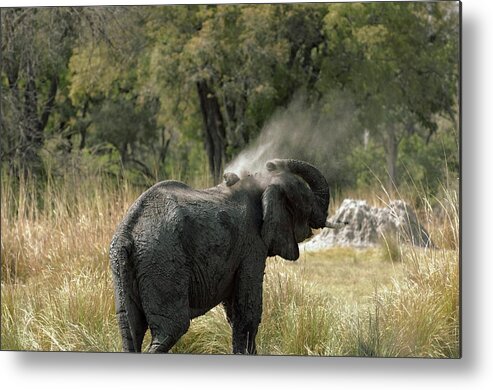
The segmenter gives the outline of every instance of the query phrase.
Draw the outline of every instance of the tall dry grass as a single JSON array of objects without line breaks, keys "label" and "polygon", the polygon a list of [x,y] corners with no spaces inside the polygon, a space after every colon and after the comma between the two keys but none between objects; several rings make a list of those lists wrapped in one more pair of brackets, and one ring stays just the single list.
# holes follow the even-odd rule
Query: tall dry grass
[{"label": "tall dry grass", "polygon": [[2,349],[117,351],[118,334],[114,317],[112,284],[108,270],[108,244],[114,230],[124,211],[138,195],[131,187],[124,183],[118,187],[101,178],[93,177],[80,180],[70,177],[56,182],[50,178],[42,189],[37,188],[33,181],[22,182],[17,185],[4,175],[2,179],[1,216],[2,296]]},{"label": "tall dry grass", "polygon": [[[398,264],[386,261],[385,247],[362,251],[347,249],[334,249],[312,254],[303,254],[299,261],[294,263],[275,258],[269,259],[265,278],[263,318],[257,339],[259,353],[272,355],[395,356],[459,357],[459,316],[458,215],[457,200],[453,194],[442,199],[440,213],[431,207],[423,213],[432,225],[430,230],[435,241],[444,244],[434,249],[419,249],[402,246],[398,248],[401,260]],[[68,177],[62,180],[48,179],[41,190],[33,181],[15,183],[4,175],[2,179],[1,211],[2,301],[1,348],[5,350],[27,350],[120,351],[121,344],[114,312],[113,291],[108,262],[108,245],[116,225],[141,191],[124,182],[114,183],[101,177]],[[231,349],[231,334],[223,309],[218,306],[206,315],[194,320],[189,331],[172,350],[176,353],[229,353]]]}]

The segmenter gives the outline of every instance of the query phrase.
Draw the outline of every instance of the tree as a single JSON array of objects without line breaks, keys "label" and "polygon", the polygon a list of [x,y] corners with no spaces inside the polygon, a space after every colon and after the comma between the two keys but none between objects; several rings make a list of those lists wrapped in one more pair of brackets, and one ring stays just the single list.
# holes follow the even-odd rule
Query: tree
[{"label": "tree", "polygon": [[[2,134],[1,163],[27,171],[36,168],[49,153],[61,161],[68,157],[93,159],[113,173],[133,172],[136,178],[145,176],[150,180],[171,176],[189,178],[202,174],[205,164],[213,181],[218,182],[224,166],[252,141],[275,113],[290,107],[296,96],[304,96],[303,106],[315,110],[311,138],[370,131],[373,146],[384,147],[390,184],[397,183],[402,140],[413,134],[432,142],[440,115],[455,119],[457,103],[458,68],[458,28],[457,9],[450,3],[355,3],[351,4],[295,4],[53,8],[2,9]],[[325,157],[329,152],[339,165],[354,145],[352,140],[334,149],[306,153],[330,161]],[[297,142],[298,150],[306,144]]]},{"label": "tree", "polygon": [[390,189],[398,183],[397,161],[399,144],[404,137],[419,131],[429,140],[437,128],[436,122],[438,114],[446,114],[453,119],[458,89],[458,11],[456,3],[412,3],[373,3],[331,4],[325,20],[325,31],[328,41],[328,54],[322,61],[321,78],[317,86],[324,92],[336,88],[350,91],[356,101],[360,122],[378,139],[385,148]]},{"label": "tree", "polygon": [[11,172],[17,169],[16,164],[20,165],[21,171],[26,172],[28,168],[38,172],[42,168],[38,153],[44,142],[44,131],[54,110],[55,100],[61,81],[61,76],[70,56],[70,48],[74,35],[72,14],[60,8],[53,11],[46,9],[14,8],[2,10],[1,16],[2,34],[2,85],[3,89],[2,108],[2,126],[5,138],[2,144],[1,160],[9,163]]},{"label": "tree", "polygon": [[[191,115],[198,115],[202,122],[202,138],[208,158],[210,172],[215,182],[219,181],[223,165],[244,147],[259,131],[261,127],[279,105],[287,105],[295,92],[317,79],[311,58],[311,52],[324,42],[321,30],[325,7],[318,5],[230,5],[226,6],[168,7],[154,9],[147,25],[156,47],[152,54],[152,80],[159,80],[159,84],[155,84],[162,101],[175,108],[185,99],[189,99],[187,112]],[[171,113],[169,107],[162,107],[175,117],[182,114],[175,111]]]},{"label": "tree", "polygon": [[[87,39],[94,43],[101,39],[110,43],[111,28],[119,28],[115,21],[115,15],[121,12],[122,8],[100,8],[54,7],[52,8],[16,8],[2,9],[1,15],[2,35],[2,114],[1,124],[5,137],[2,137],[1,162],[9,164],[9,171],[14,174],[42,173],[42,165],[40,152],[44,145],[48,133],[67,131],[74,108],[67,96],[69,80],[68,64],[72,57],[74,48],[80,39]],[[68,139],[72,133],[66,132]]]}]

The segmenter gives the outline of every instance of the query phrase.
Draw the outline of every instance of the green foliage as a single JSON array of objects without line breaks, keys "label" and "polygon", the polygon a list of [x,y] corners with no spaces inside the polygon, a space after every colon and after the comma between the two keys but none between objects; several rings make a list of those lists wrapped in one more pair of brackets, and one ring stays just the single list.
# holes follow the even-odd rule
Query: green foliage
[{"label": "green foliage", "polygon": [[349,172],[354,175],[354,185],[358,188],[371,188],[374,186],[377,179],[381,180],[386,177],[385,165],[381,162],[385,160],[385,153],[384,148],[373,141],[369,141],[365,148],[363,145],[354,147],[349,158]]},{"label": "green foliage", "polygon": [[358,115],[363,128],[369,129],[371,134],[385,149],[387,170],[391,185],[397,183],[398,175],[397,159],[399,143],[410,134],[417,132],[431,136],[437,129],[436,114],[443,112],[453,119],[458,87],[458,29],[456,4],[448,3],[360,3],[331,5],[325,20],[325,32],[327,36],[329,55],[323,59],[321,77],[317,85],[323,92],[334,86],[352,91],[358,109]]},{"label": "green foliage", "polygon": [[439,129],[434,137],[433,142],[426,143],[424,138],[414,134],[404,139],[399,147],[399,151],[401,158],[399,159],[400,171],[403,172],[403,176],[408,178],[408,182],[417,187],[426,189],[428,193],[436,195],[443,184],[454,187],[459,177],[459,146],[457,142],[457,138],[452,129]]},{"label": "green foliage", "polygon": [[[227,5],[19,9],[2,11],[2,26],[4,57],[1,80],[5,96],[2,100],[2,162],[16,176],[46,162],[90,160],[114,175],[131,177],[140,182],[176,177],[191,179],[204,175],[210,162],[211,148],[207,140],[214,122],[219,128],[222,164],[231,160],[260,134],[262,129],[279,109],[287,107],[302,93],[310,106],[334,120],[339,145],[331,158],[332,170],[346,171],[345,175],[334,175],[335,187],[374,186],[376,177],[383,182],[390,175],[393,184],[425,186],[437,194],[439,183],[446,182],[444,164],[454,175],[458,170],[457,126],[458,90],[458,12],[454,3],[392,3]],[[206,99],[216,99],[218,108],[213,121],[200,99],[197,87],[198,82],[206,83],[209,93]],[[317,165],[326,166],[325,156],[333,151],[314,149],[312,155]],[[330,137],[335,129],[326,132],[317,136]],[[369,132],[369,139],[363,143],[365,130]]]},{"label": "green foliage", "polygon": [[458,79],[458,26],[454,4],[434,3],[389,3],[360,3],[331,5],[325,20],[325,31],[327,35],[329,50],[333,55],[325,58],[322,84],[336,81],[343,87],[351,89],[360,102],[365,104],[362,114],[365,122],[374,127],[390,120],[401,122],[408,115],[413,115],[417,121],[426,128],[433,127],[433,114],[442,110],[452,110]]},{"label": "green foliage", "polygon": [[[279,105],[287,104],[295,91],[306,84],[311,75],[303,71],[310,66],[310,49],[320,43],[320,34],[316,27],[321,23],[321,16],[313,12],[314,8],[322,11],[322,7],[296,7],[265,5],[241,5],[236,6],[168,7],[150,15],[149,25],[153,26],[149,32],[157,48],[151,52],[150,80],[160,80],[151,87],[166,105],[163,109],[166,113],[163,118],[179,125],[183,124],[184,114],[198,116],[200,111],[194,85],[200,81],[206,81],[219,101],[226,134],[225,154],[230,159],[258,134],[261,127]],[[293,35],[293,29],[302,25],[307,32],[307,41],[301,43],[299,35]],[[303,25],[305,19],[310,19],[311,23]],[[311,15],[317,16],[319,21],[312,19]],[[316,35],[318,41],[308,35]]]},{"label": "green foliage", "polygon": [[[453,130],[442,123],[431,141],[427,143],[426,139],[415,133],[403,138],[399,145],[397,163],[398,171],[401,172],[403,190],[409,190],[409,193],[426,191],[430,195],[438,195],[443,185],[455,188],[459,173],[459,155],[457,138]],[[387,175],[386,166],[381,162],[385,160],[385,148],[369,137],[367,144],[354,147],[348,157],[347,171],[352,178],[351,185],[357,188],[370,189],[378,182],[383,183]]]}]

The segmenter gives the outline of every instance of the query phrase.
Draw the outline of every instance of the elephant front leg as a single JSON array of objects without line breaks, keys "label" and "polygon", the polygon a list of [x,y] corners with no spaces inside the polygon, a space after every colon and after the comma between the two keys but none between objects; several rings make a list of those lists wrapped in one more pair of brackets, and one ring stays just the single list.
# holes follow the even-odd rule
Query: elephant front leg
[{"label": "elephant front leg", "polygon": [[249,324],[243,324],[239,323],[233,325],[233,342],[232,342],[234,354],[257,354],[256,343],[256,337],[258,328],[260,321]]},{"label": "elephant front leg", "polygon": [[258,267],[258,270],[247,270],[250,272],[239,273],[236,285],[234,297],[225,303],[228,319],[232,327],[232,345],[234,354],[257,354],[256,343],[256,337],[262,314],[262,285],[263,281],[264,267]]},{"label": "elephant front leg", "polygon": [[244,310],[238,306],[230,303],[224,303],[226,310],[229,322],[232,328],[232,346],[234,354],[257,354],[256,343],[256,337],[261,318],[262,304],[260,299],[260,304],[251,307],[250,311]]}]

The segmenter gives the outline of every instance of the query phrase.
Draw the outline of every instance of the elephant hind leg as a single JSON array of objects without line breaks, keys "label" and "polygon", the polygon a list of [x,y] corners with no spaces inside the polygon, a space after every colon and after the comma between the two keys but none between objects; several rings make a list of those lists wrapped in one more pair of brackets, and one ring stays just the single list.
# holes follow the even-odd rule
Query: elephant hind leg
[{"label": "elephant hind leg", "polygon": [[159,325],[151,325],[152,341],[148,351],[150,353],[167,353],[173,347],[183,334],[185,334],[189,327],[190,322],[189,318],[178,321],[174,319],[162,318],[158,321],[155,322]]},{"label": "elephant hind leg", "polygon": [[166,353],[172,348],[182,335],[186,333],[190,325],[190,314],[188,294],[188,283],[189,277],[185,270],[177,267],[168,273],[168,275],[158,274],[147,275],[145,281],[139,286],[141,299],[142,304],[152,337],[149,353]]},{"label": "elephant hind leg", "polygon": [[188,307],[184,307],[176,310],[171,313],[164,307],[160,314],[148,314],[149,326],[151,332],[152,338],[151,344],[148,351],[150,353],[166,353],[173,347],[183,334],[185,334],[190,325],[190,319]]},{"label": "elephant hind leg", "polygon": [[126,305],[121,305],[117,297],[117,317],[121,335],[122,337],[122,348],[124,352],[141,352],[142,348],[142,344],[148,325],[144,314],[140,308],[129,298],[125,304]]}]

